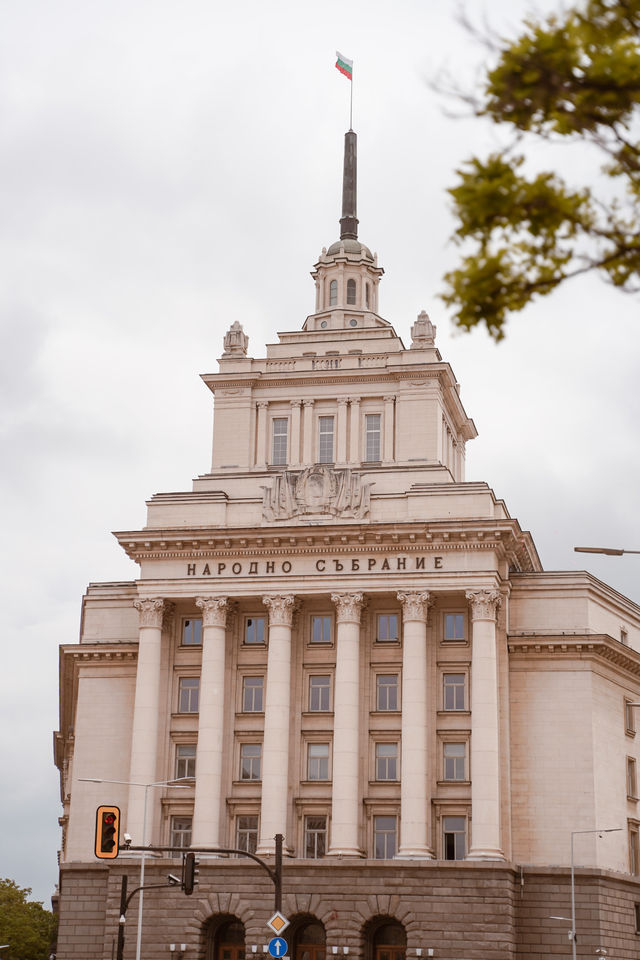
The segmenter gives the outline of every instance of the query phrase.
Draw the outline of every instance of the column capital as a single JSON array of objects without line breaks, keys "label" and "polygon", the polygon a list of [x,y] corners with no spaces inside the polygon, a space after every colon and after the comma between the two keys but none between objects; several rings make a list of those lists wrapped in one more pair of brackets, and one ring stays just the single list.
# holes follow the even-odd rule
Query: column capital
[{"label": "column capital", "polygon": [[299,399],[294,399],[290,400],[290,406],[293,407],[300,407],[302,403],[303,402]]},{"label": "column capital", "polygon": [[352,594],[332,594],[331,599],[337,609],[337,623],[348,622],[360,623],[361,612],[363,605],[363,593],[354,593]]},{"label": "column capital", "polygon": [[339,406],[346,406],[350,401],[351,400],[347,397],[337,397],[337,402]]},{"label": "column capital", "polygon": [[134,600],[133,604],[139,613],[139,627],[151,627],[161,629],[163,624],[163,617],[165,613],[170,613],[173,605],[168,603],[162,598],[147,598]]},{"label": "column capital", "polygon": [[347,398],[350,404],[355,405],[360,403],[362,398],[358,397],[349,397]]},{"label": "column capital", "polygon": [[257,404],[256,404],[259,409],[264,409],[268,408],[270,402],[266,401],[257,401]]},{"label": "column capital", "polygon": [[204,598],[200,597],[195,600],[195,605],[202,610],[203,616],[203,627],[216,626],[225,627],[229,608],[227,597],[216,597]]},{"label": "column capital", "polygon": [[269,625],[275,625],[291,627],[292,623],[296,599],[294,595],[277,595],[275,596],[266,596],[262,598],[262,602],[269,609]]},{"label": "column capital", "polygon": [[383,398],[385,403],[390,403],[395,401],[397,396],[393,395],[385,395]]},{"label": "column capital", "polygon": [[397,599],[402,603],[403,615],[403,621],[420,621],[425,622],[427,618],[428,607],[434,602],[430,598],[429,592],[397,592]]},{"label": "column capital", "polygon": [[502,596],[498,590],[488,589],[474,591],[470,590],[466,591],[465,595],[471,606],[471,614],[472,620],[496,620],[497,609],[502,602]]},{"label": "column capital", "polygon": [[316,400],[312,399],[306,399],[302,401],[304,407],[313,407]]}]

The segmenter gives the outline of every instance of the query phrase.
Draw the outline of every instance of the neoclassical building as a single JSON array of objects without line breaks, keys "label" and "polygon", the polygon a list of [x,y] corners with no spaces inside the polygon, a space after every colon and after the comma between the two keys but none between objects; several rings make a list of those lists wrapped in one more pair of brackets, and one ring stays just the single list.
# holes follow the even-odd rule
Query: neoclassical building
[{"label": "neoclassical building", "polygon": [[[285,835],[283,911],[291,922],[286,935],[293,960],[320,960],[337,954],[363,960],[533,958],[570,953],[570,859],[575,853],[577,954],[636,958],[640,940],[638,746],[636,705],[640,700],[640,608],[584,571],[543,571],[532,537],[485,482],[465,481],[465,447],[477,433],[461,402],[459,383],[435,344],[436,329],[423,311],[413,325],[408,347],[377,311],[382,267],[357,235],[355,133],[346,135],[341,237],[322,252],[314,268],[315,310],[296,331],[282,332],[260,360],[250,357],[247,335],[238,321],[226,333],[217,372],[202,377],[215,399],[212,465],[188,492],[156,494],[149,500],[147,526],[115,535],[140,572],[134,582],[90,583],[83,601],[80,642],[61,647],[60,728],[54,738],[62,796],[58,959],[109,960],[117,934],[121,876],[136,886],[141,855],[126,851],[108,864],[93,857],[96,806],[117,803],[133,845],[238,848],[272,861],[276,833]],[[199,884],[191,898],[175,888],[154,888],[145,895],[141,956],[150,960],[172,953],[200,960],[234,960],[266,950],[274,896],[268,876],[246,857],[213,855],[201,857]],[[146,857],[146,883],[159,884],[180,866],[178,853]],[[132,907],[124,957],[136,956]]]}]

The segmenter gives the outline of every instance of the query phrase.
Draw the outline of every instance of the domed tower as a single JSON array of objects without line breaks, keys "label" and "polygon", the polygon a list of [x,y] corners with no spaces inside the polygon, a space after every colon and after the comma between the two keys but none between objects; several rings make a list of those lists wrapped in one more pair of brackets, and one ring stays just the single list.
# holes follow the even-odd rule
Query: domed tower
[{"label": "domed tower", "polygon": [[350,329],[359,327],[388,326],[377,314],[378,306],[378,283],[384,272],[377,262],[377,255],[372,254],[369,248],[358,240],[357,196],[357,136],[351,128],[345,135],[342,210],[340,222],[340,238],[327,249],[323,248],[321,255],[311,274],[316,283],[316,312],[307,318],[304,329],[310,331],[325,329]]}]

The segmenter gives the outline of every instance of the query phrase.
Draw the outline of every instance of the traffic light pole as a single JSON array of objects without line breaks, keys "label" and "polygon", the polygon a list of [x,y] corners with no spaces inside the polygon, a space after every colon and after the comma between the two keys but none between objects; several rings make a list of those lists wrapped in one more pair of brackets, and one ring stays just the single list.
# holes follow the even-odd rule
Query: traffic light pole
[{"label": "traffic light pole", "polygon": [[[155,845],[143,846],[129,846],[124,849],[133,852],[144,852],[177,853],[184,856],[187,852],[198,854],[217,853],[240,856],[251,859],[260,865],[268,874],[274,885],[274,902],[276,911],[282,911],[282,862],[283,842],[284,838],[282,834],[276,834],[275,839],[275,854],[274,867],[272,868],[261,858],[249,852],[235,848],[188,847],[160,846]],[[133,891],[132,896],[137,891]]]}]

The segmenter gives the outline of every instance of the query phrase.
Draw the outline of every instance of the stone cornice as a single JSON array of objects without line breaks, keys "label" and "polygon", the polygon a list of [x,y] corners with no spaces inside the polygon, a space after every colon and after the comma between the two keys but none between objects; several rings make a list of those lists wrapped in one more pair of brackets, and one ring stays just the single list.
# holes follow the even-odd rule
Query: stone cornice
[{"label": "stone cornice", "polygon": [[606,634],[558,635],[539,635],[531,634],[526,636],[507,635],[507,642],[510,659],[540,659],[544,658],[558,660],[587,659],[597,658],[623,670],[640,679],[640,654]]},{"label": "stone cornice", "polygon": [[221,532],[219,528],[150,529],[114,534],[129,557],[137,562],[152,560],[222,558],[232,553],[240,557],[255,558],[300,555],[360,553],[430,553],[447,550],[497,551],[501,558],[507,557],[532,574],[540,571],[540,564],[530,535],[520,530],[516,520],[451,521],[360,524],[315,527],[307,526],[280,526],[276,528],[234,528]]}]

